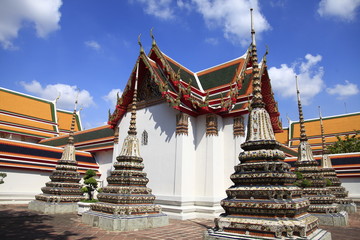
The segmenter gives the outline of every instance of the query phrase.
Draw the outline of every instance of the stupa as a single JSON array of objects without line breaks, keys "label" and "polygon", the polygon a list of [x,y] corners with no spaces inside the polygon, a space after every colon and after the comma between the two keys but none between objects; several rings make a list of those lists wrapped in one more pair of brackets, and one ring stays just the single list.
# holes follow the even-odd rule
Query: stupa
[{"label": "stupa", "polygon": [[[151,192],[153,191],[146,186],[149,181],[144,170],[143,158],[140,156],[139,147],[139,141],[137,137],[136,124],[137,85],[138,81],[139,63],[138,59],[136,67],[136,75],[132,84],[134,84],[130,126],[128,132],[128,134],[124,141],[120,155],[116,157],[117,162],[114,163],[115,170],[111,171],[111,175],[107,178],[108,186],[104,187],[102,192],[97,195],[99,202],[91,205],[91,210],[82,214],[82,222],[107,230],[118,231],[128,231],[146,229],[168,225],[168,216],[163,213],[159,205],[154,204],[155,197]],[[141,54],[143,50],[141,46]]]},{"label": "stupa", "polygon": [[74,133],[76,114],[76,107],[77,101],[76,101],[72,119],[71,127],[67,144],[64,148],[61,159],[57,161],[56,168],[50,176],[51,181],[46,183],[46,186],[41,189],[43,193],[35,196],[36,200],[29,202],[28,209],[48,214],[69,213],[77,212],[77,202],[85,199],[81,190],[82,185],[79,182],[81,178],[79,173],[77,171],[77,162],[75,156]]},{"label": "stupa", "polygon": [[322,143],[322,156],[321,163],[322,171],[324,175],[324,178],[330,180],[330,186],[328,186],[331,192],[335,197],[335,201],[338,205],[338,210],[345,211],[349,213],[353,213],[357,211],[356,205],[351,198],[348,197],[348,191],[341,184],[341,182],[336,173],[332,165],[331,159],[328,154],[329,153],[325,143],[324,128],[321,112],[319,107],[319,114],[321,131]]},{"label": "stupa", "polygon": [[300,125],[300,142],[298,148],[298,158],[295,164],[295,171],[298,176],[298,182],[304,191],[304,197],[308,198],[310,202],[310,206],[308,212],[319,218],[320,225],[344,226],[348,224],[348,216],[345,211],[339,212],[338,209],[338,204],[335,203],[335,196],[331,194],[331,192],[327,185],[323,172],[318,163],[314,158],[310,145],[308,141],[305,129],[304,120],[298,85],[297,76],[296,77],[296,83],[298,106]]},{"label": "stupa", "polygon": [[265,108],[262,95],[261,82],[259,71],[255,38],[255,33],[252,22],[252,40],[251,49],[252,53],[253,89],[253,96],[249,116],[246,141],[241,146],[244,151],[239,154],[240,164],[235,166],[235,171],[230,178],[235,184],[226,190],[227,197],[220,202],[225,212],[215,219],[215,228],[208,230],[205,234],[205,239],[324,239],[331,239],[331,234],[318,228],[318,219],[306,212],[310,204],[308,199],[302,197],[302,189],[294,185],[296,178],[295,174],[290,171],[290,165],[284,162],[285,156],[284,152],[280,150],[280,145],[275,139],[269,115]]}]

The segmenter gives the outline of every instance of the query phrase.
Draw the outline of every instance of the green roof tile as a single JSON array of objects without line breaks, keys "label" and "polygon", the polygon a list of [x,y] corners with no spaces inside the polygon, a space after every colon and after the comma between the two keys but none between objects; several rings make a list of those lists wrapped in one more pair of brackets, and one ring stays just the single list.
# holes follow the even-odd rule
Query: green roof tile
[{"label": "green roof tile", "polygon": [[[199,89],[199,87],[195,78],[194,74],[191,74],[186,71],[187,70],[182,69],[181,68],[180,73],[181,80],[187,83],[189,83],[189,79],[191,79],[191,85],[196,88]],[[170,61],[168,61],[168,62],[174,71],[175,72],[177,73],[180,67],[180,66],[175,64]]]},{"label": "green roof tile", "polygon": [[219,86],[226,84],[229,84],[233,79],[235,75],[237,69],[239,65],[239,63],[235,63],[235,64],[208,73],[200,76],[198,76],[200,82],[204,90],[205,90]]},{"label": "green roof tile", "polygon": [[[74,135],[74,141],[75,143],[98,139],[113,136],[114,134],[114,130],[109,128],[102,128],[97,130],[91,131],[87,131],[83,133],[79,132],[79,133]],[[66,145],[68,139],[66,135],[65,137],[61,138],[56,138],[56,139],[43,142],[42,144],[46,145],[55,146],[59,146]]]}]

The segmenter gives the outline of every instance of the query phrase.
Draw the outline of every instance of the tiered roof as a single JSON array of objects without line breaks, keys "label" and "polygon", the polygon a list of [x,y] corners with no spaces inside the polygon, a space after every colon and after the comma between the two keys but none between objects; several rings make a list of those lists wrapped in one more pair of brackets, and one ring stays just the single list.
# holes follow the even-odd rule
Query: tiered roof
[{"label": "tiered roof", "polygon": [[[59,130],[59,134],[62,135],[68,134],[70,131],[69,127],[69,123],[71,122],[73,112],[64,110],[57,109],[56,113],[57,113],[58,126]],[[79,115],[78,111],[75,119],[76,121],[74,129],[75,132],[83,130],[82,129],[82,127]]]},{"label": "tiered roof", "polygon": [[[172,59],[161,51],[153,38],[152,48],[148,54],[140,54],[138,58],[139,66],[139,88],[138,103],[139,107],[166,101],[175,109],[186,113],[192,116],[196,116],[208,113],[214,113],[224,117],[229,116],[236,116],[248,113],[249,102],[252,98],[252,64],[249,60],[250,56],[249,50],[242,56],[228,62],[198,72],[194,72]],[[264,58],[260,65],[260,74],[263,87],[262,92],[266,106],[266,109],[270,114],[272,126],[275,132],[282,131],[277,104],[274,99],[269,77],[267,71],[266,59]],[[114,128],[127,110],[132,98],[135,75],[135,66],[121,98],[119,97],[115,111],[109,117],[109,124]]]},{"label": "tiered roof", "polygon": [[[1,138],[0,141],[0,168],[9,168],[24,169],[36,171],[41,171],[50,172],[54,170],[57,162],[61,157],[64,148],[48,146],[37,144],[20,141],[18,141]],[[99,167],[92,155],[92,154],[88,152],[76,151],[76,156],[78,164],[78,172],[83,173],[88,169],[98,170]]]},{"label": "tiered roof", "polygon": [[[108,125],[90,129],[76,132],[74,134],[74,144],[76,149],[84,151],[93,152],[104,150],[113,149],[114,137],[114,130]],[[67,142],[68,135],[61,136],[49,139],[44,139],[39,142],[41,144],[52,146],[60,147],[64,147]]]},{"label": "tiered roof", "polygon": [[[331,159],[332,165],[336,172],[337,176],[341,178],[352,177],[359,177],[360,175],[360,153],[343,153],[341,154],[331,154]],[[285,162],[289,163],[293,168],[294,170],[295,163],[297,159],[297,157],[293,157],[285,159]],[[314,160],[317,161],[318,165],[320,165],[322,157],[322,155],[313,156]]]},{"label": "tiered roof", "polygon": [[[72,112],[57,109],[55,101],[51,101],[6,89],[0,87],[0,133],[5,134],[12,134],[32,138],[38,140],[45,138],[49,138],[58,136],[63,133],[69,132],[71,123]],[[80,118],[77,112],[76,117],[75,131],[81,130]]]},{"label": "tiered roof", "polygon": [[[360,130],[360,112],[353,113],[345,114],[335,116],[323,117],[323,124],[325,128],[324,136],[325,138],[325,146],[329,146],[333,143],[337,142],[337,136],[343,139],[346,135],[351,134],[355,134],[356,130]],[[320,123],[319,124],[320,118],[304,120],[304,125],[306,128],[307,133],[308,141],[315,155],[322,153],[322,145],[321,132],[319,127]],[[300,142],[300,121],[295,121],[290,123],[288,130],[285,129],[283,133],[276,133],[276,139],[280,142],[286,145],[295,150],[297,149]],[[287,130],[289,135],[284,136]]]}]

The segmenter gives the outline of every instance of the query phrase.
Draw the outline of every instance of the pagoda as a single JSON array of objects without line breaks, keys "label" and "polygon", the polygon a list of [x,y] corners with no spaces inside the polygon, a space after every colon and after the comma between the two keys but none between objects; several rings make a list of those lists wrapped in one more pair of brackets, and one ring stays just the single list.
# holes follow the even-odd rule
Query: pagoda
[{"label": "pagoda", "polygon": [[348,224],[348,216],[346,212],[338,212],[338,204],[335,203],[335,197],[327,186],[327,182],[324,177],[322,170],[319,166],[318,162],[314,159],[310,145],[309,145],[305,129],[304,120],[298,85],[297,76],[296,77],[296,83],[298,106],[300,125],[300,142],[298,148],[298,158],[295,164],[295,171],[298,177],[297,184],[303,188],[304,197],[308,198],[311,204],[308,210],[310,213],[319,218],[320,224],[324,225],[343,226]]},{"label": "pagoda", "polygon": [[322,117],[319,105],[319,114],[321,131],[322,143],[322,154],[321,165],[324,178],[328,180],[330,184],[328,187],[333,195],[335,196],[335,203],[339,204],[338,208],[341,212],[343,210],[349,213],[353,213],[357,211],[356,205],[352,199],[348,198],[348,192],[345,187],[341,186],[341,181],[337,176],[335,170],[332,166],[331,160],[328,154],[329,153],[325,143],[324,129]]},{"label": "pagoda", "polygon": [[230,178],[235,184],[226,190],[227,197],[220,202],[225,212],[215,219],[215,228],[208,230],[205,234],[205,239],[274,239],[278,238],[287,239],[331,239],[331,234],[318,228],[318,219],[306,212],[310,204],[308,199],[302,197],[302,189],[294,185],[296,178],[295,174],[290,171],[290,165],[284,162],[285,156],[284,152],[280,150],[280,144],[275,140],[273,128],[271,127],[270,118],[263,101],[255,38],[255,33],[252,22],[251,33],[252,37],[251,54],[253,73],[253,96],[249,116],[246,141],[240,146],[244,151],[239,154],[240,164],[235,166],[235,171]]},{"label": "pagoda", "polygon": [[46,186],[41,189],[43,193],[35,196],[36,200],[29,202],[28,208],[31,210],[37,211],[48,214],[69,213],[77,212],[77,202],[85,199],[81,190],[82,185],[79,182],[81,178],[79,173],[77,171],[77,165],[74,142],[74,133],[76,114],[76,107],[77,101],[76,101],[73,113],[70,131],[67,144],[64,148],[61,159],[57,161],[56,168],[50,176],[51,181],[46,183]]},{"label": "pagoda", "polygon": [[[131,116],[130,125],[127,136],[124,141],[120,155],[116,157],[117,162],[114,163],[115,170],[111,171],[111,175],[107,178],[108,186],[104,187],[102,192],[97,195],[99,202],[91,205],[91,210],[82,214],[82,222],[107,230],[118,231],[130,231],[158,227],[168,225],[168,217],[163,212],[159,205],[154,204],[155,197],[152,193],[152,190],[146,186],[148,182],[147,174],[143,170],[144,168],[143,159],[140,155],[139,148],[139,141],[137,137],[136,124],[137,84],[138,86],[139,60],[136,65],[136,76],[134,82],[133,98],[131,108]],[[143,54],[143,49],[139,40],[140,47]]]}]

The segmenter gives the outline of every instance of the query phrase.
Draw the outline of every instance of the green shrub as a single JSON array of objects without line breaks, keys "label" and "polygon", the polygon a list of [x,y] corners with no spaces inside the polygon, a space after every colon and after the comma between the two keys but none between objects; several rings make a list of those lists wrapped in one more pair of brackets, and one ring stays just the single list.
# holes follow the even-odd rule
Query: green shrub
[{"label": "green shrub", "polygon": [[3,178],[4,178],[8,175],[5,173],[0,172],[0,184],[4,183]]},{"label": "green shrub", "polygon": [[99,202],[99,200],[95,199],[90,200],[88,199],[84,200],[81,200],[81,202],[88,203],[92,203]]},{"label": "green shrub", "polygon": [[326,183],[326,186],[332,186],[332,181],[329,179],[325,179]]},{"label": "green shrub", "polygon": [[300,172],[295,172],[296,175],[298,180],[303,179],[304,178],[302,173]]},{"label": "green shrub", "polygon": [[301,180],[297,180],[294,184],[295,185],[302,188],[306,188],[312,186],[312,181],[305,179],[299,179]]},{"label": "green shrub", "polygon": [[81,191],[88,194],[88,200],[93,200],[93,191],[97,190],[98,184],[98,183],[94,177],[95,175],[96,177],[96,171],[90,169],[88,170],[87,170],[84,177],[83,176],[85,186],[81,189]]}]

